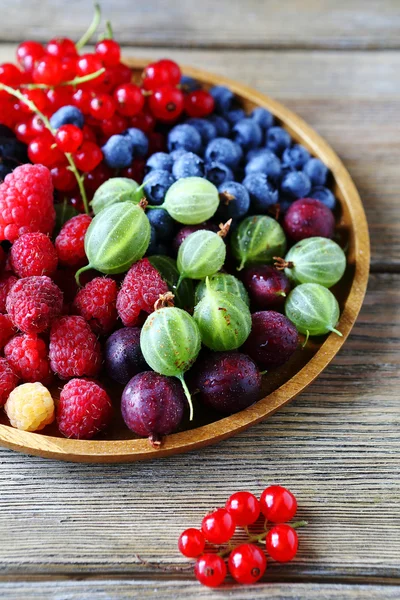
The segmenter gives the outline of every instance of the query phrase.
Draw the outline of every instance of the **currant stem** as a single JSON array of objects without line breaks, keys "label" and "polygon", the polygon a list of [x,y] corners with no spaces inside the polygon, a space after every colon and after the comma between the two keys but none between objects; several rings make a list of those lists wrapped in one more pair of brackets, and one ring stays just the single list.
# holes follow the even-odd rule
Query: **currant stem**
[{"label": "currant stem", "polygon": [[22,84],[22,87],[30,90],[33,89],[54,89],[55,87],[68,86],[73,86],[73,87],[92,80],[95,79],[105,72],[105,68],[103,67],[96,72],[85,75],[81,77],[77,77],[72,80],[60,83],[56,86],[53,86],[41,83],[33,84]]},{"label": "currant stem", "polygon": [[[49,120],[37,107],[34,103],[23,95],[20,91],[13,88],[2,83],[0,83],[0,90],[3,90],[15,97],[28,106],[32,112],[38,115],[47,129],[54,135],[56,133]],[[79,174],[78,170],[70,153],[65,153],[70,169],[74,174],[78,184],[86,214],[89,214],[89,208],[85,189],[83,183],[83,177]]]},{"label": "currant stem", "polygon": [[111,23],[108,19],[106,22],[106,26],[105,39],[113,39],[113,32]]},{"label": "currant stem", "polygon": [[100,23],[101,17],[101,9],[99,4],[95,2],[94,7],[94,14],[93,19],[87,30],[76,44],[76,49],[79,50],[85,46],[89,41],[93,35],[96,31]]}]

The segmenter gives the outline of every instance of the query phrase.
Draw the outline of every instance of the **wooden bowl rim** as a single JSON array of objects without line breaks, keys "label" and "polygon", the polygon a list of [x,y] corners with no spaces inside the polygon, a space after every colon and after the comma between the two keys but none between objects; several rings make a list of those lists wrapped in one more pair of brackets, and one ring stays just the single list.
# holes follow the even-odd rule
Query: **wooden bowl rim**
[{"label": "wooden bowl rim", "polygon": [[[355,272],[351,287],[338,326],[343,335],[330,334],[310,361],[290,379],[266,397],[247,409],[207,425],[167,436],[160,449],[152,448],[147,439],[109,440],[74,440],[21,431],[6,425],[0,425],[0,445],[19,451],[48,458],[78,462],[126,462],[163,457],[196,449],[218,442],[235,434],[262,420],[286,404],[307,387],[323,370],[336,355],[351,331],[361,307],[368,283],[370,252],[368,226],[360,196],[346,168],[328,143],[297,115],[275,100],[233,80],[192,67],[183,67],[183,72],[207,84],[228,86],[235,93],[258,105],[268,109],[291,131],[311,148],[313,153],[322,159],[332,172],[349,211],[352,223],[357,223],[354,239]],[[141,69],[150,61],[143,59],[126,59],[126,63],[134,70]]]}]

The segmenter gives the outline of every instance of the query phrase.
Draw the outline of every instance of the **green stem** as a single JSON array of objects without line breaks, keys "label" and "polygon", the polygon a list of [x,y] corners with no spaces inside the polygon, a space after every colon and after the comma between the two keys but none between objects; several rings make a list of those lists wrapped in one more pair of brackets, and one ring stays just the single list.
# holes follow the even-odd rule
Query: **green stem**
[{"label": "green stem", "polygon": [[[0,88],[18,99],[29,107],[31,111],[39,116],[48,130],[55,136],[56,130],[51,125],[49,120],[36,106],[33,102],[24,96],[21,92],[2,83],[0,83]],[[85,211],[89,215],[89,208],[85,189],[83,183],[83,179],[79,173],[71,154],[66,152],[65,154],[71,170],[75,175],[82,198]]]},{"label": "green stem", "polygon": [[93,19],[87,30],[76,44],[76,48],[78,51],[86,45],[96,31],[100,23],[101,17],[101,9],[99,4],[95,3],[94,6],[94,14]]},{"label": "green stem", "polygon": [[184,378],[183,374],[180,375],[176,377],[181,381],[181,382],[184,392],[189,404],[189,408],[190,412],[189,419],[191,422],[193,419],[193,407],[191,395]]},{"label": "green stem", "polygon": [[106,69],[103,67],[95,72],[86,75],[81,77],[76,77],[72,80],[60,83],[58,86],[53,86],[45,84],[40,83],[34,84],[22,84],[23,89],[53,89],[60,86],[77,86],[81,84],[92,80],[98,77],[105,72]]},{"label": "green stem", "polygon": [[105,39],[113,39],[113,32],[111,23],[108,19],[106,22],[106,26]]},{"label": "green stem", "polygon": [[302,347],[303,348],[305,348],[308,342],[310,334],[309,330],[307,330],[306,335],[305,341],[303,342]]},{"label": "green stem", "polygon": [[92,267],[92,266],[89,262],[89,264],[84,266],[77,271],[75,275],[75,279],[78,286],[81,287],[82,287],[80,281],[80,276],[82,273],[87,271],[91,269]]},{"label": "green stem", "polygon": [[329,328],[329,332],[330,331],[336,334],[341,337],[343,337],[343,334],[341,332],[334,328]]},{"label": "green stem", "polygon": [[180,285],[185,278],[184,274],[180,274],[178,281],[176,285],[175,290],[177,291]]},{"label": "green stem", "polygon": [[243,258],[239,266],[239,267],[235,270],[240,271],[244,268],[246,260],[244,259]]}]

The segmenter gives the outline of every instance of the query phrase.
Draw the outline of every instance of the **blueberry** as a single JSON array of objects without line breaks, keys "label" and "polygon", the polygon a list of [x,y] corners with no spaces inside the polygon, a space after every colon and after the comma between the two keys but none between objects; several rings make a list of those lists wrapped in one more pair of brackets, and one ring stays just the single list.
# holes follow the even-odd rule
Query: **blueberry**
[{"label": "blueberry", "polygon": [[161,208],[157,209],[149,209],[146,214],[150,223],[156,234],[156,238],[160,241],[168,241],[173,237],[174,233],[175,226],[175,222],[172,218],[167,211]]},{"label": "blueberry", "polygon": [[156,169],[147,174],[144,179],[144,190],[147,198],[152,205],[160,205],[163,203],[165,195],[171,185],[174,183],[175,179],[168,171]]},{"label": "blueberry", "polygon": [[15,138],[15,136],[14,132],[10,128],[3,124],[0,124],[0,135],[1,137],[10,138]]},{"label": "blueberry", "polygon": [[293,204],[294,200],[292,197],[288,197],[288,196],[284,194],[280,194],[279,202],[280,212],[281,214],[285,214],[292,204]]},{"label": "blueberry", "polygon": [[217,187],[225,182],[234,180],[234,175],[232,171],[228,166],[221,162],[214,161],[206,164],[205,167],[206,178],[213,183]]},{"label": "blueberry", "polygon": [[245,151],[256,148],[261,145],[262,137],[262,131],[259,125],[253,120],[249,118],[246,118],[239,121],[233,126],[232,131],[232,137],[235,142],[239,144]]},{"label": "blueberry", "polygon": [[294,171],[286,174],[283,179],[281,183],[281,188],[282,192],[294,198],[303,198],[307,197],[311,189],[311,183],[307,175],[300,171]]},{"label": "blueberry", "polygon": [[246,188],[250,195],[251,209],[253,213],[265,213],[268,207],[278,202],[278,191],[265,174],[261,173],[252,173],[243,180],[243,184]]},{"label": "blueberry", "polygon": [[108,139],[106,143],[102,148],[105,164],[111,168],[125,168],[131,165],[133,157],[132,156],[132,143],[130,137],[122,135],[113,135]]},{"label": "blueberry", "polygon": [[234,100],[234,95],[232,91],[228,88],[224,86],[219,85],[212,87],[209,91],[213,97],[215,102],[215,110],[218,112],[224,112],[229,111],[231,107]]},{"label": "blueberry", "polygon": [[169,154],[162,152],[157,152],[150,156],[146,163],[145,169],[147,173],[151,171],[156,169],[161,170],[172,171],[172,166],[174,161],[173,157]]},{"label": "blueberry", "polygon": [[177,179],[196,176],[199,177],[203,177],[205,172],[204,165],[204,161],[197,155],[191,152],[187,152],[181,156],[175,161],[173,165],[172,172],[173,176]]},{"label": "blueberry", "polygon": [[151,226],[150,242],[146,253],[147,256],[160,255],[167,255],[167,248],[165,244],[158,240],[155,228]]},{"label": "blueberry", "polygon": [[82,128],[84,124],[84,117],[81,111],[76,107],[72,105],[67,105],[62,107],[58,110],[51,116],[50,121],[51,126],[55,129],[59,129],[63,125],[68,124],[72,124],[78,126],[76,127]]},{"label": "blueberry", "polygon": [[246,165],[245,170],[246,175],[259,172],[263,173],[267,175],[273,180],[278,180],[281,174],[281,164],[279,158],[271,151],[267,149],[263,149],[259,154],[250,159]]},{"label": "blueberry", "polygon": [[272,114],[267,110],[261,107],[256,107],[251,113],[250,117],[257,122],[262,129],[268,129],[273,126],[274,122],[274,118]]},{"label": "blueberry", "polygon": [[213,124],[214,124],[216,128],[217,134],[220,137],[225,137],[229,136],[230,132],[230,125],[228,121],[221,116],[216,114],[211,114],[213,115],[208,116],[207,120]]},{"label": "blueberry", "polygon": [[213,123],[208,120],[200,118],[192,118],[187,120],[187,124],[191,125],[197,129],[201,136],[203,144],[206,145],[213,139],[217,136],[217,128]]},{"label": "blueberry", "polygon": [[238,219],[243,217],[248,212],[250,205],[250,197],[248,192],[244,185],[233,181],[230,181],[219,186],[218,190],[220,194],[220,204],[216,214],[225,222],[230,219]]},{"label": "blueberry", "polygon": [[333,210],[336,205],[336,199],[333,193],[328,188],[321,186],[317,186],[312,189],[308,196],[311,198],[320,200],[324,204],[330,209]]},{"label": "blueberry", "polygon": [[138,327],[125,327],[116,331],[107,339],[104,350],[105,366],[108,375],[113,379],[122,385],[126,385],[133,376],[149,368],[143,356],[140,346],[140,337],[141,329]]},{"label": "blueberry", "polygon": [[280,127],[276,126],[277,127],[271,127],[267,132],[266,147],[273,151],[276,154],[280,156],[285,149],[290,146],[291,142],[291,138],[289,133],[284,129]]},{"label": "blueberry", "polygon": [[191,77],[182,75],[180,82],[181,88],[186,92],[190,92],[201,88],[201,84],[195,79]]},{"label": "blueberry", "polygon": [[205,153],[206,162],[211,162],[215,161],[222,162],[232,169],[236,168],[242,158],[243,153],[241,147],[236,143],[226,138],[216,138],[208,144]]},{"label": "blueberry", "polygon": [[328,169],[320,159],[316,158],[310,158],[303,167],[303,170],[310,179],[313,186],[324,186],[326,182],[328,173]]},{"label": "blueberry", "polygon": [[198,154],[201,152],[202,144],[201,136],[195,127],[187,124],[179,124],[171,129],[168,135],[168,148],[170,152],[179,149],[181,149]]},{"label": "blueberry", "polygon": [[298,170],[303,168],[302,167],[306,164],[310,157],[310,154],[308,150],[299,144],[296,144],[291,147],[284,150],[282,157],[282,162],[284,166],[288,166]]},{"label": "blueberry", "polygon": [[[183,149],[178,149],[171,152],[170,155],[173,160],[174,161],[178,159],[180,157],[188,151]],[[171,169],[172,171],[172,166]]]},{"label": "blueberry", "polygon": [[0,136],[0,163],[4,163],[10,167],[14,167],[28,162],[27,149],[26,145],[14,137],[4,136]]},{"label": "blueberry", "polygon": [[273,155],[273,152],[267,148],[258,148],[256,149],[252,149],[247,152],[246,157],[247,162],[249,162],[252,158],[260,156],[264,154],[270,155],[271,152]]},{"label": "blueberry", "polygon": [[147,155],[149,146],[148,139],[144,132],[139,129],[135,128],[129,128],[122,134],[130,138],[132,145],[132,152],[134,158],[142,158]]},{"label": "blueberry", "polygon": [[230,125],[233,125],[246,117],[245,111],[243,109],[239,108],[235,108],[224,113],[223,117],[224,116]]}]

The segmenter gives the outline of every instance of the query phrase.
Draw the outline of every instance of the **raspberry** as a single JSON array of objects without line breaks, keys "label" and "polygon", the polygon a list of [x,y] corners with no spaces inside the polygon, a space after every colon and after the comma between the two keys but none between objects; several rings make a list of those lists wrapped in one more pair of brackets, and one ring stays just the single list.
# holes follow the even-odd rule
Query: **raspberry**
[{"label": "raspberry", "polygon": [[48,276],[35,276],[25,278],[18,280],[12,288],[7,297],[6,304],[7,311],[12,321],[19,329],[25,333],[40,333],[48,329],[54,320],[61,314],[63,299],[63,294],[56,284]]},{"label": "raspberry", "polygon": [[113,412],[110,398],[102,387],[93,381],[81,379],[71,379],[64,387],[61,393],[57,411],[57,421],[61,432],[68,438],[83,439],[89,439],[109,426]]},{"label": "raspberry", "polygon": [[84,264],[86,260],[86,256],[84,248],[84,240],[86,232],[91,222],[91,216],[81,214],[74,217],[65,223],[55,241],[55,245],[57,250],[60,263],[64,265],[75,266],[80,266]]},{"label": "raspberry", "polygon": [[20,379],[24,382],[39,382],[45,385],[49,385],[52,381],[53,377],[48,356],[48,347],[45,341],[41,339],[34,334],[24,334],[16,336],[8,342],[4,349],[5,356],[11,366]]},{"label": "raspberry", "polygon": [[55,417],[55,410],[53,398],[48,390],[39,382],[23,384],[14,389],[9,396],[4,408],[12,426],[18,429],[26,431],[37,431],[42,429],[47,425],[53,422]]},{"label": "raspberry", "polygon": [[20,235],[30,232],[40,232],[51,235],[55,223],[55,212],[53,204],[53,186],[50,171],[42,165],[25,164],[18,167],[8,175],[0,186],[0,241],[7,240],[14,242]]},{"label": "raspberry", "polygon": [[62,378],[85,376],[95,376],[99,373],[102,361],[100,345],[95,335],[91,330],[89,326],[83,318],[79,316],[66,316],[57,320],[52,327],[50,337],[50,349],[49,353],[51,366],[52,370]]},{"label": "raspberry", "polygon": [[2,275],[0,275],[0,313],[6,313],[6,300],[9,293],[13,286],[19,279],[10,273],[5,273]]},{"label": "raspberry", "polygon": [[9,316],[0,314],[0,350],[2,350],[7,343],[13,336],[17,331],[14,326]]},{"label": "raspberry", "polygon": [[125,326],[134,326],[138,324],[141,311],[149,314],[154,311],[154,303],[158,300],[160,295],[168,292],[168,287],[157,270],[151,264],[147,258],[140,260],[132,266],[125,277],[117,298],[117,310],[120,317]]},{"label": "raspberry", "polygon": [[116,282],[109,278],[98,277],[89,282],[86,286],[79,291],[74,302],[74,308],[78,314],[84,318],[89,324],[94,333],[99,334],[109,334],[113,329],[117,319],[116,302],[118,290]]},{"label": "raspberry", "polygon": [[12,391],[18,384],[19,379],[6,359],[0,357],[0,406],[2,406],[6,403],[7,399]]},{"label": "raspberry", "polygon": [[11,257],[11,266],[14,272],[20,277],[25,277],[46,275],[51,277],[56,272],[58,261],[58,255],[51,241],[48,236],[39,232],[37,233],[30,233],[24,234],[16,240],[11,249],[10,255]]}]

